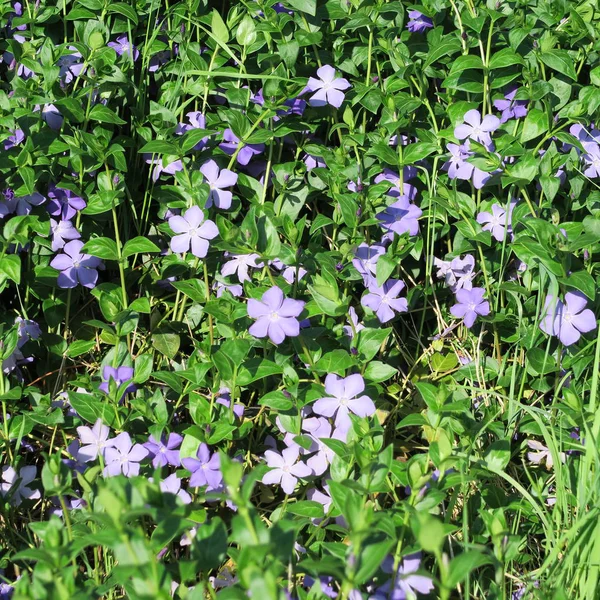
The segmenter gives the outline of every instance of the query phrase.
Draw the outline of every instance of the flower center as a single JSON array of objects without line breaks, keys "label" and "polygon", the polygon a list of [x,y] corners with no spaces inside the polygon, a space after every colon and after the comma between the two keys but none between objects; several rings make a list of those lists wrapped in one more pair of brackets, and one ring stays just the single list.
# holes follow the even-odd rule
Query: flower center
[{"label": "flower center", "polygon": [[72,262],[74,268],[78,268],[80,266],[80,262],[76,260],[74,260],[73,263]]},{"label": "flower center", "polygon": [[270,320],[273,321],[277,321],[280,319],[280,315],[276,312],[278,311],[273,311],[272,313],[271,311]]},{"label": "flower center", "polygon": [[471,302],[469,303],[468,303],[467,307],[469,311],[475,312],[477,306],[475,303]]},{"label": "flower center", "polygon": [[188,231],[188,235],[192,237],[196,237],[197,235],[197,230],[196,228],[192,228]]}]

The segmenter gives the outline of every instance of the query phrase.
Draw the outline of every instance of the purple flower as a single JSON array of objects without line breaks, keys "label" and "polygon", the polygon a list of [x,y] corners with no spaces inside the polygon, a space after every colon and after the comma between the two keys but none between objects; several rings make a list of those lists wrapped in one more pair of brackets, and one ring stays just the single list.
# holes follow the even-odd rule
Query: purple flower
[{"label": "purple flower", "polygon": [[14,587],[13,586],[3,582],[0,582],[0,600],[10,600],[13,596],[14,591]]},{"label": "purple flower", "polygon": [[361,301],[361,305],[369,308],[375,312],[380,322],[385,323],[394,318],[396,312],[407,312],[408,308],[407,298],[397,298],[406,285],[401,280],[391,279],[384,283],[380,288],[374,278],[369,283],[368,287],[369,293],[362,297]]},{"label": "purple flower", "polygon": [[588,143],[583,147],[586,149],[586,153],[582,155],[582,158],[585,163],[586,168],[584,171],[584,175],[591,178],[595,178],[600,177],[600,146],[595,143]]},{"label": "purple flower", "polygon": [[126,34],[122,34],[113,42],[109,42],[107,45],[115,50],[115,51],[119,56],[126,55],[129,57],[133,56],[133,61],[137,61],[139,57],[139,52],[135,46],[131,44]]},{"label": "purple flower", "polygon": [[597,324],[594,312],[586,308],[587,300],[580,291],[566,293],[564,303],[549,294],[546,298],[544,308],[542,312],[542,319],[539,326],[542,331],[551,336],[557,336],[566,347],[578,342],[582,334],[596,329]]},{"label": "purple flower", "polygon": [[63,220],[57,221],[51,218],[50,220],[51,226],[51,230],[53,235],[52,242],[52,250],[55,252],[64,248],[65,244],[69,241],[81,238],[80,234],[70,220]]},{"label": "purple flower", "polygon": [[419,230],[419,225],[418,220],[422,214],[422,210],[418,207],[410,202],[407,196],[401,196],[398,200],[376,215],[380,222],[382,229],[393,234],[401,235],[408,232],[410,236],[418,235]]},{"label": "purple flower", "polygon": [[[61,129],[64,119],[58,109],[52,104],[46,104],[42,109],[42,116],[43,120],[47,123],[50,128],[57,131]],[[39,107],[36,108],[39,110]]]},{"label": "purple flower", "polygon": [[[307,465],[312,469],[314,476],[321,476],[327,469],[331,463],[334,457],[334,452],[321,439],[330,439],[336,436],[339,440],[340,434],[332,436],[332,425],[324,418],[310,419],[306,419],[303,426],[303,430],[309,431],[309,435],[313,442],[311,447],[307,452],[312,455],[307,461]],[[307,422],[315,422],[310,424],[306,426]]]},{"label": "purple flower", "polygon": [[[536,440],[527,440],[527,445],[533,451],[527,453],[527,459],[534,464],[540,464],[545,462],[548,470],[552,469],[554,464],[552,455],[548,448],[540,442]],[[558,453],[561,462],[566,462],[566,455],[563,451]]]},{"label": "purple flower", "polygon": [[69,84],[81,74],[85,66],[84,62],[81,62],[83,57],[79,51],[74,46],[68,46],[68,50],[72,53],[63,55],[58,59],[57,64],[59,68],[59,77],[64,80],[64,84]]},{"label": "purple flower", "polygon": [[248,271],[250,267],[255,268],[260,268],[264,266],[264,263],[260,262],[260,256],[254,252],[253,254],[237,255],[228,255],[231,259],[222,266],[221,273],[224,277],[236,273],[240,283],[247,281],[251,281]]},{"label": "purple flower", "polygon": [[[402,564],[399,567],[396,575],[394,579],[387,582],[378,589],[374,599],[379,600],[405,600],[415,598],[417,593],[428,594],[435,588],[431,577],[416,574],[420,566],[421,556],[420,552],[404,557]],[[393,559],[389,558],[382,565],[382,571],[391,573],[393,569]]]},{"label": "purple flower", "polygon": [[47,194],[50,199],[47,208],[50,215],[66,220],[70,220],[77,215],[78,211],[83,210],[86,206],[86,202],[80,197],[70,190],[51,185]]},{"label": "purple flower", "polygon": [[215,161],[210,160],[203,164],[200,170],[204,176],[210,188],[210,192],[206,204],[206,208],[210,208],[213,204],[218,208],[224,210],[230,208],[232,201],[232,192],[225,190],[225,188],[234,186],[237,182],[238,178],[237,174],[227,169],[220,170]]},{"label": "purple flower", "polygon": [[494,107],[502,112],[500,123],[502,124],[513,118],[521,118],[526,116],[528,111],[527,106],[528,102],[525,100],[515,100],[517,89],[516,87],[504,95],[504,99],[498,99],[493,102]]},{"label": "purple flower", "polygon": [[233,296],[238,297],[242,296],[243,292],[243,288],[241,285],[235,284],[232,285],[220,282],[221,281],[215,281],[213,288],[216,289],[216,297],[220,298],[226,290]]},{"label": "purple flower", "polygon": [[77,428],[78,435],[80,440],[83,445],[79,448],[77,455],[77,460],[84,462],[89,462],[96,459],[99,453],[103,453],[104,449],[111,446],[114,441],[107,439],[110,434],[110,429],[102,423],[101,419],[98,419],[92,428],[85,426],[81,426]]},{"label": "purple flower", "polygon": [[458,318],[462,318],[467,329],[472,327],[478,315],[485,316],[490,313],[489,301],[483,299],[485,292],[484,288],[473,288],[469,290],[465,289],[461,289],[457,291],[456,296],[457,304],[453,305],[450,310],[451,314]]},{"label": "purple flower", "polygon": [[307,274],[307,270],[300,265],[294,266],[288,266],[283,263],[280,259],[275,259],[270,262],[271,266],[281,271],[281,275],[288,284],[293,284],[296,280],[299,281]]},{"label": "purple flower", "polygon": [[491,146],[492,141],[490,134],[500,127],[500,121],[495,115],[487,115],[482,119],[480,112],[475,109],[467,111],[463,117],[464,123],[456,127],[454,131],[454,135],[457,139],[461,140],[469,138],[487,147]]},{"label": "purple flower", "polygon": [[424,15],[418,10],[409,10],[408,15],[410,19],[406,26],[408,30],[412,33],[420,33],[425,31],[429,28],[433,28],[433,24],[432,20],[428,17]]},{"label": "purple flower", "polygon": [[485,231],[490,231],[495,239],[500,242],[504,241],[507,232],[512,239],[513,234],[511,222],[512,220],[512,213],[516,204],[516,200],[512,199],[510,203],[508,213],[504,207],[497,204],[492,205],[492,212],[482,212],[477,215],[477,222],[483,225],[482,228]]},{"label": "purple flower", "polygon": [[[132,367],[122,366],[115,368],[108,366],[103,366],[102,376],[103,382],[100,384],[99,389],[108,395],[109,391],[109,387],[111,379],[115,382],[117,389],[123,385],[132,381],[134,374],[134,370]],[[134,392],[138,388],[132,383],[127,386],[123,395]]]},{"label": "purple flower", "polygon": [[209,220],[204,220],[204,212],[197,206],[193,206],[186,211],[182,216],[174,216],[168,219],[169,227],[177,234],[171,240],[170,249],[175,253],[180,253],[184,254],[191,249],[192,254],[199,258],[204,258],[207,254],[209,248],[209,244],[208,240],[214,239],[219,233],[217,227],[213,221]]},{"label": "purple flower", "polygon": [[11,188],[6,188],[2,193],[2,197],[3,199],[0,203],[0,218],[4,218],[9,215],[14,213],[16,209],[16,202],[14,192]]},{"label": "purple flower", "polygon": [[267,485],[280,484],[284,492],[289,495],[294,491],[298,478],[308,477],[312,475],[312,470],[305,464],[298,461],[300,450],[299,446],[285,448],[281,454],[268,450],[265,453],[265,458],[268,466],[273,468],[263,476],[262,482]]},{"label": "purple flower", "polygon": [[415,167],[404,167],[402,181],[399,174],[387,168],[385,168],[382,173],[375,177],[374,182],[376,184],[386,181],[389,181],[393,186],[388,190],[387,195],[398,197],[405,196],[411,201],[415,199],[417,194],[417,189],[412,185],[405,182],[416,177],[417,171]]},{"label": "purple flower", "polygon": [[[229,127],[223,133],[223,142],[219,144],[219,148],[228,155],[232,156],[241,145],[241,148],[238,153],[236,159],[239,164],[244,166],[248,164],[254,155],[261,154],[265,148],[265,144],[248,144],[242,143],[238,137],[233,132]],[[234,185],[234,183],[225,185]]]},{"label": "purple flower", "polygon": [[72,240],[64,245],[63,253],[59,254],[50,262],[50,266],[60,272],[58,276],[57,283],[59,287],[64,289],[73,288],[80,284],[85,287],[90,288],[94,288],[98,278],[98,268],[103,268],[102,262],[99,258],[86,254],[81,254],[81,249],[84,244],[79,240]]},{"label": "purple flower", "polygon": [[463,288],[468,290],[472,289],[472,280],[475,275],[474,268],[475,264],[475,260],[473,256],[468,254],[462,259],[459,255],[450,261],[443,261],[434,257],[434,265],[438,270],[436,274],[438,278],[444,278],[444,282],[454,293]]},{"label": "purple flower", "polygon": [[360,330],[364,329],[364,325],[360,323],[355,309],[351,305],[348,312],[348,321],[352,325],[347,325],[343,327],[343,331],[348,337],[353,338]]},{"label": "purple flower", "polygon": [[154,468],[163,467],[169,464],[176,467],[181,465],[180,454],[178,449],[183,440],[182,436],[174,432],[169,434],[168,439],[165,440],[164,436],[158,440],[154,435],[150,435],[147,442],[143,444],[148,451],[152,459]]},{"label": "purple flower", "polygon": [[314,413],[330,418],[335,415],[335,426],[342,431],[348,431],[351,425],[350,412],[360,417],[368,417],[373,415],[376,410],[374,403],[367,395],[361,395],[365,388],[364,379],[360,374],[353,374],[345,378],[341,378],[331,373],[325,378],[325,391],[329,396],[317,400],[312,406]]},{"label": "purple flower", "polygon": [[[200,129],[204,130],[206,127],[206,120],[204,115],[199,111],[187,112],[186,117],[188,118],[189,124],[179,123],[175,131],[175,134],[182,135],[188,131],[195,129]],[[209,137],[203,137],[193,148],[193,150],[200,150],[205,147]]]},{"label": "purple flower", "polygon": [[35,466],[25,466],[20,469],[18,475],[15,469],[9,465],[2,468],[2,482],[0,485],[0,493],[4,496],[10,494],[12,504],[18,506],[26,499],[32,500],[41,498],[40,491],[29,488],[28,485],[36,478],[37,470]]},{"label": "purple flower", "polygon": [[[215,402],[229,409],[231,407],[232,399],[231,401],[230,390],[227,388],[223,388],[219,390],[219,395],[216,397]],[[244,405],[238,403],[234,403],[232,408],[233,413],[236,417],[241,419],[243,417],[245,409]]]},{"label": "purple flower", "polygon": [[338,592],[334,589],[335,579],[331,576],[323,576],[319,577],[318,581],[318,585],[315,586],[316,580],[310,576],[306,575],[304,579],[303,586],[310,590],[314,585],[316,589],[320,589],[322,595],[328,598],[338,598]]},{"label": "purple flower", "polygon": [[[171,156],[165,156],[162,158],[159,157],[155,158],[150,157],[146,159],[146,164],[155,165],[152,174],[152,179],[155,183],[162,173],[173,175],[178,172],[183,170],[183,165],[181,160]],[[166,164],[163,162],[166,160]]]},{"label": "purple flower", "polygon": [[317,107],[321,107],[329,104],[335,108],[339,108],[344,100],[345,96],[343,92],[351,87],[350,83],[344,78],[335,78],[336,73],[334,68],[329,65],[324,65],[317,70],[318,79],[311,77],[309,78],[305,90],[312,92],[316,92],[309,98],[309,105]]},{"label": "purple flower", "polygon": [[370,281],[376,274],[376,265],[378,260],[381,255],[385,254],[385,246],[378,244],[370,246],[365,243],[363,243],[358,246],[355,253],[355,257],[351,262],[356,269],[363,277],[364,285],[368,285]]},{"label": "purple flower", "polygon": [[4,142],[4,150],[8,150],[21,144],[21,143],[25,138],[25,134],[19,127],[12,132],[13,134],[7,138]]},{"label": "purple flower", "polygon": [[36,191],[32,194],[21,197],[13,197],[12,212],[16,212],[17,215],[21,216],[30,214],[31,211],[34,206],[38,206],[45,202],[46,198]]},{"label": "purple flower", "polygon": [[308,172],[315,168],[325,168],[327,165],[322,157],[314,156],[309,154],[305,154],[303,160],[304,163]]},{"label": "purple flower", "polygon": [[105,467],[102,474],[106,477],[122,474],[127,477],[138,476],[140,468],[139,462],[148,456],[148,450],[140,444],[133,444],[130,435],[126,432],[122,432],[112,440],[112,446],[106,447],[103,454],[105,463]]},{"label": "purple flower", "polygon": [[182,463],[185,468],[192,473],[190,480],[190,486],[193,487],[207,486],[208,491],[218,489],[222,482],[222,474],[220,470],[220,463],[219,456],[216,452],[211,455],[209,448],[205,443],[201,443],[197,451],[197,459],[191,458],[186,458],[182,459]]},{"label": "purple flower", "polygon": [[[470,150],[470,140],[467,139],[462,145],[451,144],[447,144],[447,148],[450,153],[450,159],[443,165],[443,169],[447,171],[450,179],[472,180],[473,186],[477,189],[483,188],[493,175],[500,172],[499,170],[489,173],[478,168],[466,160],[472,157],[476,154]],[[489,149],[491,150],[493,146],[492,144]]]},{"label": "purple flower", "polygon": [[192,499],[189,493],[181,488],[181,479],[179,479],[175,473],[173,473],[162,481],[160,483],[160,488],[163,493],[167,493],[172,494],[177,496],[181,499],[184,504],[190,504]]},{"label": "purple flower", "polygon": [[41,335],[41,330],[39,326],[35,321],[24,319],[18,316],[15,320],[17,327],[18,338],[17,345],[18,348],[22,348],[30,339],[38,339]]},{"label": "purple flower", "polygon": [[275,286],[264,293],[260,301],[252,298],[248,300],[248,315],[257,321],[249,328],[249,333],[255,337],[260,338],[269,337],[272,342],[276,344],[282,343],[286,337],[294,337],[299,335],[300,325],[297,318],[303,310],[305,302],[284,297],[283,291],[279,287]]}]

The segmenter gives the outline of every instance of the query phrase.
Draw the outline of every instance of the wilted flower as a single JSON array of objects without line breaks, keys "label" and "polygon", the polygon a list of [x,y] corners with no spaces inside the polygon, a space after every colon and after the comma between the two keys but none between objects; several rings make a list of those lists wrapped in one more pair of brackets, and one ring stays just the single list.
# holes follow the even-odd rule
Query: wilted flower
[{"label": "wilted flower", "polygon": [[94,288],[98,278],[98,273],[97,269],[103,268],[103,263],[99,258],[86,254],[81,254],[81,249],[84,244],[79,240],[72,240],[64,245],[63,249],[63,253],[59,254],[50,262],[50,266],[60,272],[58,276],[57,283],[59,287],[64,289],[73,288],[80,284],[85,287],[90,288]]},{"label": "wilted flower", "polygon": [[41,498],[40,491],[29,488],[28,485],[36,478],[37,470],[35,466],[27,466],[20,468],[18,475],[14,468],[10,466],[6,466],[2,468],[2,482],[0,485],[0,493],[4,496],[11,494],[11,503],[18,506],[26,499],[32,500]]},{"label": "wilted flower", "polygon": [[275,286],[264,293],[260,301],[252,298],[248,300],[248,315],[257,321],[249,328],[249,333],[258,338],[263,338],[268,336],[273,343],[278,344],[282,343],[285,337],[294,337],[299,335],[300,326],[297,318],[303,310],[305,303],[302,301],[286,298],[279,287]]},{"label": "wilted flower", "polygon": [[311,92],[316,92],[308,99],[311,106],[321,107],[329,104],[335,108],[339,108],[344,100],[345,95],[343,91],[351,87],[350,83],[344,78],[335,78],[336,73],[334,68],[329,65],[324,65],[317,70],[318,79],[311,77],[308,80],[306,89]]},{"label": "wilted flower", "polygon": [[565,293],[565,303],[550,295],[546,297],[545,303],[539,328],[548,335],[555,336],[566,346],[572,345],[578,341],[582,334],[596,329],[597,325],[595,315],[591,310],[586,308],[587,301],[584,295],[578,291]]},{"label": "wilted flower", "polygon": [[407,24],[407,29],[412,33],[420,33],[425,31],[428,29],[433,27],[433,23],[431,19],[423,14],[417,10],[409,10],[408,15],[410,19]]},{"label": "wilted flower", "polygon": [[273,468],[263,476],[262,482],[267,485],[280,484],[283,490],[287,494],[292,494],[299,478],[312,476],[312,470],[305,464],[298,461],[300,450],[298,446],[284,448],[281,455],[268,449],[265,453],[267,465]]},{"label": "wilted flower", "polygon": [[483,299],[485,292],[484,288],[473,288],[471,289],[461,289],[457,291],[456,296],[457,304],[453,305],[450,309],[451,314],[458,318],[463,318],[464,325],[468,328],[472,327],[478,315],[485,316],[490,313],[489,301]]},{"label": "wilted flower", "polygon": [[103,454],[105,463],[105,467],[103,473],[105,477],[112,476],[116,476],[122,473],[127,477],[138,476],[140,468],[139,462],[148,456],[148,450],[140,444],[133,444],[130,435],[126,432],[122,432],[111,440],[112,444],[110,447],[106,447]]},{"label": "wilted flower", "polygon": [[176,253],[186,253],[191,249],[192,254],[199,258],[203,258],[207,255],[209,247],[209,240],[214,239],[219,233],[217,228],[214,222],[210,220],[205,220],[203,211],[197,206],[192,206],[181,216],[172,216],[168,221],[170,227],[177,234],[171,240],[170,246],[172,251]]},{"label": "wilted flower", "polygon": [[408,308],[407,298],[397,298],[406,285],[401,280],[391,279],[384,283],[381,287],[377,285],[376,279],[372,279],[369,283],[368,288],[368,293],[362,297],[361,302],[362,305],[369,308],[375,312],[380,322],[385,323],[393,318],[396,312],[407,312]]},{"label": "wilted flower", "polygon": [[232,198],[232,192],[224,189],[233,186],[237,183],[238,178],[237,174],[227,169],[220,170],[216,162],[211,159],[201,166],[200,171],[204,176],[210,188],[210,192],[206,204],[206,208],[210,208],[214,204],[216,208],[224,210],[231,208]]}]

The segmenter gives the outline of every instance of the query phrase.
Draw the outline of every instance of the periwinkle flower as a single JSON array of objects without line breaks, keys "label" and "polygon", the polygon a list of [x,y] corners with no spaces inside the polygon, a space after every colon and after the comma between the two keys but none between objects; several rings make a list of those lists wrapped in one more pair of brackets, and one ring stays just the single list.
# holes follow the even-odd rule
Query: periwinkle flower
[{"label": "periwinkle flower", "polygon": [[[527,440],[527,444],[531,451],[527,453],[527,459],[534,464],[541,464],[545,462],[548,470],[552,469],[554,465],[553,457],[549,449],[540,442],[536,440]],[[563,464],[566,460],[566,455],[563,451],[558,453],[559,459]]]},{"label": "periwinkle flower", "polygon": [[191,249],[192,254],[199,258],[203,258],[207,255],[209,247],[209,240],[214,239],[219,233],[217,227],[213,221],[204,219],[204,212],[197,206],[192,206],[181,216],[174,216],[168,219],[169,225],[176,235],[171,239],[170,248],[175,253],[180,253],[184,254]]},{"label": "periwinkle flower", "polygon": [[419,11],[417,10],[409,10],[408,12],[409,20],[406,27],[411,33],[421,33],[425,31],[430,28],[433,28],[433,23],[431,19]]},{"label": "periwinkle flower", "polygon": [[487,316],[490,312],[489,302],[483,299],[485,294],[484,288],[475,288],[469,289],[461,289],[456,292],[456,296],[457,304],[453,305],[450,309],[451,314],[458,318],[463,318],[464,323],[467,328],[471,328],[476,320],[477,316]]},{"label": "periwinkle flower", "polygon": [[307,274],[307,270],[300,265],[294,266],[289,266],[285,265],[282,261],[278,259],[273,259],[270,264],[275,268],[281,271],[281,275],[288,284],[292,284],[296,281],[300,281]]},{"label": "periwinkle flower", "polygon": [[244,415],[245,409],[244,405],[238,403],[234,403],[232,408],[232,401],[229,389],[225,387],[220,389],[218,395],[215,400],[215,403],[224,406],[229,409],[231,409],[233,413],[236,417],[241,419]]},{"label": "periwinkle flower", "polygon": [[407,182],[417,176],[417,171],[415,167],[410,166],[403,169],[403,177],[401,179],[399,174],[386,167],[381,173],[375,177],[374,182],[376,184],[386,181],[390,182],[393,186],[387,191],[387,195],[394,197],[406,197],[411,201],[415,199],[417,194],[417,188],[414,186],[405,182]]},{"label": "periwinkle flower", "polygon": [[359,321],[358,316],[355,309],[351,305],[348,312],[348,322],[352,323],[343,327],[343,331],[348,337],[353,338],[360,331],[365,327]]},{"label": "periwinkle flower", "polygon": [[243,166],[248,165],[253,156],[260,154],[264,151],[265,147],[264,143],[256,144],[247,144],[242,142],[233,132],[229,127],[223,133],[223,142],[219,146],[220,149],[227,154],[231,156],[240,148],[237,154],[236,159],[239,164]]},{"label": "periwinkle flower", "polygon": [[377,285],[376,279],[372,279],[369,283],[368,288],[368,293],[362,297],[361,302],[362,306],[370,308],[374,312],[381,323],[385,323],[394,318],[395,314],[409,311],[408,310],[407,298],[397,298],[406,285],[401,280],[391,279],[384,283],[381,287]]},{"label": "periwinkle flower", "polygon": [[16,198],[10,189],[5,191],[4,196],[4,202],[0,203],[0,217],[4,217],[11,213],[15,213],[20,216],[28,215],[34,207],[43,204],[47,199],[39,193],[35,192],[32,194]]},{"label": "periwinkle flower", "polygon": [[[318,588],[320,588],[322,595],[328,598],[338,598],[338,591],[334,588],[335,580],[332,576],[322,576],[318,578]],[[310,590],[316,584],[317,580],[308,575],[306,575],[304,579],[303,586]]]},{"label": "periwinkle flower", "polygon": [[566,347],[578,342],[582,334],[596,329],[597,325],[596,319],[592,310],[586,308],[587,301],[584,295],[578,291],[565,293],[565,303],[551,295],[546,296],[545,303],[539,328],[548,335],[557,336]]},{"label": "periwinkle flower", "polygon": [[226,290],[227,291],[234,297],[239,297],[243,295],[243,287],[238,284],[231,284],[223,283],[219,281],[215,281],[213,287],[216,291],[216,297],[220,298]]},{"label": "periwinkle flower", "polygon": [[[420,568],[421,556],[420,552],[405,556],[402,562],[399,566],[395,577],[387,582],[376,591],[373,600],[406,600],[416,598],[417,593],[428,594],[434,589],[434,584],[431,577],[417,574]],[[382,563],[382,570],[388,573],[392,573],[393,569],[393,560],[391,557]]]},{"label": "periwinkle flower", "polygon": [[42,118],[47,124],[50,128],[56,131],[60,130],[62,126],[64,118],[54,104],[45,104],[42,109]]},{"label": "periwinkle flower", "polygon": [[7,138],[4,142],[4,149],[9,150],[15,147],[20,145],[25,139],[25,134],[20,128],[16,128],[16,129],[12,131],[12,135]]},{"label": "periwinkle flower", "polygon": [[64,248],[67,242],[72,240],[79,239],[81,236],[71,221],[67,220],[62,220],[58,221],[50,218],[51,230],[53,237],[51,246],[53,251],[56,252]]},{"label": "periwinkle flower", "polygon": [[139,57],[139,51],[130,41],[127,35],[123,34],[118,36],[115,41],[107,43],[107,46],[112,48],[119,56],[125,55],[133,59],[133,61],[137,61]]},{"label": "periwinkle flower", "polygon": [[78,449],[77,456],[77,461],[88,462],[96,459],[99,453],[103,453],[104,449],[111,446],[113,442],[109,440],[110,430],[107,426],[103,424],[101,419],[97,419],[93,427],[83,426],[78,427],[77,430],[82,446]]},{"label": "periwinkle flower", "polygon": [[504,99],[498,99],[493,102],[494,107],[502,112],[500,123],[502,124],[513,118],[518,119],[526,116],[528,111],[527,107],[528,101],[526,100],[515,100],[515,96],[518,91],[516,87],[505,94]]},{"label": "periwinkle flower", "polygon": [[171,156],[166,156],[155,158],[150,157],[145,160],[150,165],[155,165],[152,174],[152,179],[155,183],[163,172],[169,175],[173,175],[178,172],[183,170],[183,165],[181,160]]},{"label": "periwinkle flower", "polygon": [[417,206],[411,203],[407,196],[401,196],[398,200],[376,215],[380,222],[381,228],[392,234],[402,235],[403,233],[407,233],[411,236],[417,235],[419,231],[419,224],[418,220],[422,214],[422,210]]},{"label": "periwinkle flower", "polygon": [[[199,111],[192,111],[185,114],[190,124],[179,123],[175,131],[175,134],[182,135],[189,131],[196,129],[200,129],[202,130],[206,129],[206,117]],[[205,147],[209,137],[203,137],[193,148],[193,150],[200,150]]]},{"label": "periwinkle flower", "polygon": [[340,107],[344,100],[345,96],[343,92],[351,87],[350,83],[344,78],[336,78],[336,72],[334,68],[329,65],[324,65],[317,70],[318,79],[311,77],[308,80],[306,89],[311,92],[316,92],[309,98],[309,105],[317,107],[321,107],[328,104],[336,108]]},{"label": "periwinkle flower", "polygon": [[477,215],[476,221],[481,224],[484,231],[490,231],[493,237],[499,242],[503,242],[507,234],[512,238],[513,233],[511,224],[512,218],[512,213],[516,204],[516,200],[512,200],[509,205],[508,211],[503,207],[497,204],[492,205],[492,212],[482,212]]},{"label": "periwinkle flower", "polygon": [[69,54],[65,54],[60,57],[57,62],[57,66],[59,67],[59,77],[63,80],[65,84],[69,84],[81,74],[85,66],[81,53],[73,46],[68,46]]},{"label": "periwinkle flower", "polygon": [[585,166],[584,175],[590,178],[595,178],[600,177],[600,145],[593,143],[588,143],[583,147],[587,150],[582,156]]},{"label": "periwinkle flower", "polygon": [[206,204],[206,208],[210,208],[213,204],[219,209],[225,210],[230,208],[232,201],[232,192],[224,188],[233,187],[237,182],[238,178],[237,174],[227,169],[220,170],[216,162],[211,159],[201,166],[200,171],[204,176],[210,188],[210,192]]},{"label": "periwinkle flower", "polygon": [[385,246],[378,244],[370,245],[363,243],[358,246],[355,253],[355,257],[351,262],[356,269],[363,277],[364,285],[368,285],[370,281],[376,274],[376,267],[379,257],[385,253]]},{"label": "periwinkle flower", "polygon": [[13,467],[9,466],[2,467],[2,483],[0,483],[0,493],[4,496],[11,494],[11,503],[17,506],[21,504],[23,500],[32,500],[41,498],[41,494],[39,490],[34,490],[27,486],[33,482],[37,474],[37,470],[35,466],[26,466],[21,468],[18,473]]},{"label": "periwinkle flower", "polygon": [[500,120],[495,115],[487,115],[482,119],[481,113],[477,109],[473,109],[466,112],[463,118],[464,123],[457,126],[454,130],[454,134],[457,139],[462,140],[469,138],[487,147],[491,145],[492,142],[490,134],[500,127]]},{"label": "periwinkle flower", "polygon": [[106,447],[103,454],[106,467],[102,470],[105,477],[122,474],[127,477],[138,476],[140,469],[140,463],[148,454],[148,450],[140,444],[133,444],[130,436],[127,432],[123,432],[113,438],[111,447]]},{"label": "periwinkle flower", "polygon": [[360,417],[368,417],[375,414],[376,408],[372,400],[367,395],[361,395],[365,389],[364,378],[359,374],[353,374],[345,378],[341,378],[331,372],[325,379],[325,392],[330,395],[316,401],[312,406],[314,413],[327,417],[335,417],[335,426],[342,432],[348,431],[351,425],[350,412]]},{"label": "periwinkle flower", "polygon": [[69,189],[57,187],[51,184],[48,193],[49,201],[47,207],[48,213],[53,216],[65,220],[70,220],[77,215],[78,212],[86,208],[86,201]]},{"label": "periwinkle flower", "polygon": [[183,440],[182,436],[172,431],[166,440],[164,436],[158,439],[153,435],[149,436],[148,441],[143,444],[148,451],[151,458],[154,468],[163,467],[168,464],[176,467],[180,466],[181,462],[179,448]]},{"label": "periwinkle flower", "polygon": [[81,254],[81,249],[84,244],[79,240],[72,240],[64,245],[63,249],[63,253],[59,254],[50,262],[50,266],[60,272],[57,279],[57,283],[60,288],[66,289],[73,288],[80,284],[85,287],[90,288],[94,288],[98,278],[98,273],[97,269],[104,268],[102,262],[99,258],[86,254]]},{"label": "periwinkle flower", "polygon": [[450,261],[444,261],[434,257],[434,265],[438,270],[436,274],[437,278],[443,278],[446,286],[450,288],[452,292],[456,293],[460,289],[472,289],[472,280],[475,275],[474,266],[475,268],[475,258],[468,253],[463,259],[459,255]]},{"label": "periwinkle flower", "polygon": [[300,450],[299,446],[293,446],[283,450],[281,454],[270,450],[265,451],[265,457],[268,466],[273,468],[263,476],[262,482],[267,485],[280,484],[283,490],[287,495],[292,494],[299,478],[308,477],[312,475],[312,470],[305,464],[299,461]]},{"label": "periwinkle flower", "polygon": [[255,337],[260,338],[268,337],[273,343],[278,344],[282,343],[286,337],[294,337],[299,335],[300,325],[297,318],[303,310],[305,302],[284,297],[283,290],[275,286],[264,293],[260,301],[252,298],[248,300],[248,315],[257,321],[249,328],[249,333]]},{"label": "periwinkle flower", "polygon": [[225,277],[236,273],[240,283],[244,283],[246,281],[251,281],[251,278],[249,274],[249,268],[260,268],[264,266],[258,254],[252,253],[253,254],[233,255],[229,255],[230,260],[229,260],[221,267],[221,275]]},{"label": "periwinkle flower", "polygon": [[208,491],[216,490],[220,487],[223,478],[220,469],[220,461],[218,453],[211,454],[209,448],[205,443],[201,443],[197,451],[197,458],[183,458],[182,463],[185,468],[192,473],[190,480],[190,487],[196,487],[207,486]]},{"label": "periwinkle flower", "polygon": [[172,494],[177,496],[181,499],[184,504],[189,504],[192,500],[191,495],[185,490],[181,489],[181,479],[179,479],[175,473],[174,473],[169,476],[160,482],[159,486],[161,491],[164,493]]},{"label": "periwinkle flower", "polygon": [[326,168],[327,166],[325,161],[322,157],[310,155],[311,154],[304,154],[303,161],[306,167],[306,170],[309,172],[315,168]]},{"label": "periwinkle flower", "polygon": [[103,382],[100,384],[99,389],[108,395],[111,381],[112,379],[115,383],[117,389],[128,382],[129,384],[125,390],[124,394],[135,392],[137,388],[133,383],[134,370],[132,367],[122,366],[115,368],[107,365],[103,367],[102,374]]}]

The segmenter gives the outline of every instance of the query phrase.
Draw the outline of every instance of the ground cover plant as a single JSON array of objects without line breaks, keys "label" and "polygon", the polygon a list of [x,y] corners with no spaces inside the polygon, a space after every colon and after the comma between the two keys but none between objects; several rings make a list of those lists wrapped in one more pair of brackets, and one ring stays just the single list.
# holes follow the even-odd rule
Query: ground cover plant
[{"label": "ground cover plant", "polygon": [[30,0],[0,4],[0,403],[0,597],[17,600],[114,598],[411,600],[415,599],[595,599],[600,581],[599,389],[600,351],[596,293],[600,246],[600,103],[599,8],[596,0],[434,0],[421,5],[380,0],[186,1]]}]

